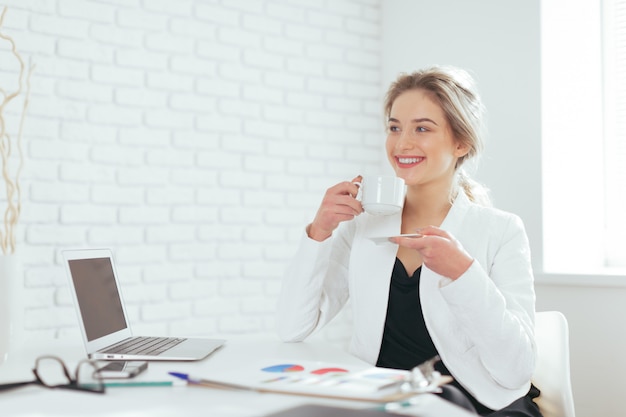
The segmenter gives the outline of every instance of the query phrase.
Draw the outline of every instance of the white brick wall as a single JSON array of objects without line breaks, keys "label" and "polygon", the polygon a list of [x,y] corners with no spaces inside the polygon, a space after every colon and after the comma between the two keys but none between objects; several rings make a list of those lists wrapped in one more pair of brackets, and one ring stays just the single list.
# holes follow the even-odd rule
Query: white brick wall
[{"label": "white brick wall", "polygon": [[[23,56],[36,64],[24,139],[26,158],[22,184],[24,195],[18,242],[24,265],[25,329],[30,337],[76,337],[78,331],[59,251],[68,247],[111,247],[115,254],[135,332],[229,335],[246,332],[272,332],[274,306],[282,272],[305,225],[311,219],[326,187],[360,173],[377,172],[382,159],[380,29],[380,0],[123,0],[2,0],[8,9],[3,30],[12,36]],[[345,313],[322,336],[339,343],[346,339],[349,314]],[[15,73],[15,68],[0,62],[0,81]]]}]

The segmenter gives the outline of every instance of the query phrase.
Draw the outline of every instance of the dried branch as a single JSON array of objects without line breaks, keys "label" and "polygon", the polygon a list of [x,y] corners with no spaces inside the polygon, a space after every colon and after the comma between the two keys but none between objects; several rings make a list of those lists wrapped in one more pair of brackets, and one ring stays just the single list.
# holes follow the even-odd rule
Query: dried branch
[{"label": "dried branch", "polygon": [[[30,78],[35,66],[30,66],[26,75],[24,62],[21,56],[17,51],[14,39],[2,32],[2,26],[7,8],[4,7],[0,16],[0,39],[8,41],[11,46],[11,52],[19,62],[19,69],[18,86],[16,90],[10,93],[0,88],[2,99],[0,103],[0,158],[2,165],[2,175],[6,188],[7,207],[4,213],[4,223],[0,231],[0,247],[3,253],[13,253],[15,249],[15,230],[21,211],[21,190],[19,181],[24,159],[21,143],[22,139],[23,125],[29,101],[30,91]],[[7,133],[4,112],[7,105],[22,93],[25,74],[26,76],[26,91],[19,122],[17,138],[15,142],[19,158],[17,170],[14,177],[9,169],[9,160],[12,154],[12,137]]]}]

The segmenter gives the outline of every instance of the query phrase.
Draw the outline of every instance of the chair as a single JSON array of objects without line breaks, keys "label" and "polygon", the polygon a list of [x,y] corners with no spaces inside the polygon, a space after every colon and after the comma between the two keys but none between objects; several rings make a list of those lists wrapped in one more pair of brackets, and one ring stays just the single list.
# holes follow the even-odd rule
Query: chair
[{"label": "chair", "polygon": [[536,312],[535,323],[535,335],[537,350],[536,368],[532,378],[532,383],[540,389],[541,395],[536,401],[544,417],[575,417],[574,404],[570,376],[569,331],[566,317],[560,312],[556,311]]}]

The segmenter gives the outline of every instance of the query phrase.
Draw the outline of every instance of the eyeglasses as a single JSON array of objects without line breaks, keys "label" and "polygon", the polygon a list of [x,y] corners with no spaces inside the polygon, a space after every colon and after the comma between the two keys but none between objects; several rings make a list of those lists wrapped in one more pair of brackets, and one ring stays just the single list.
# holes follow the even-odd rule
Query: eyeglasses
[{"label": "eyeglasses", "polygon": [[46,355],[37,358],[33,370],[32,370],[36,380],[4,384],[0,384],[0,391],[8,390],[28,385],[40,385],[47,388],[60,389],[67,389],[87,392],[100,393],[105,393],[105,386],[95,363],[89,360],[82,360],[77,364],[73,377],[64,361],[60,357]]}]

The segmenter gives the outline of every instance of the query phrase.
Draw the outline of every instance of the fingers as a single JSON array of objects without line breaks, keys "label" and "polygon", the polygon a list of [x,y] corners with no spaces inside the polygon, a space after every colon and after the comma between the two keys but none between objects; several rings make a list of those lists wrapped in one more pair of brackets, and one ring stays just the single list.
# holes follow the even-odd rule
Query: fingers
[{"label": "fingers", "polygon": [[396,237],[390,238],[390,241],[399,245],[405,247],[416,250],[421,252],[427,247],[429,243],[426,235],[422,235],[421,237]]},{"label": "fingers", "polygon": [[325,223],[334,229],[340,221],[350,220],[360,213],[359,208],[352,205],[348,202],[345,204],[340,201],[352,198],[348,196],[346,198],[324,202],[318,211],[316,216],[316,220],[323,220],[319,223]]},{"label": "fingers", "polygon": [[338,212],[342,212],[344,214],[348,214],[342,209],[348,209],[350,214],[357,215],[363,212],[363,209],[360,201],[356,200],[353,196],[341,196],[337,198],[337,204]]},{"label": "fingers", "polygon": [[352,180],[351,182],[354,183],[361,183],[363,179],[364,178],[360,175],[359,175],[353,179]]},{"label": "fingers", "polygon": [[341,222],[351,220],[357,215],[361,214],[363,210],[361,203],[354,197],[357,195],[359,186],[354,183],[361,180],[362,176],[357,176],[351,181],[345,181],[335,185],[328,189],[325,194],[321,204],[315,217],[309,228],[309,236],[317,240],[323,240],[330,236]]},{"label": "fingers", "polygon": [[350,194],[350,196],[356,199],[357,198],[358,190],[360,189],[363,178],[361,175],[358,176],[352,179],[351,184],[352,184],[356,187],[356,191],[355,192],[351,191]]},{"label": "fingers", "polygon": [[428,226],[417,229],[416,233],[419,233],[428,236],[438,236],[450,239],[451,237],[446,231],[438,227],[434,226]]},{"label": "fingers", "polygon": [[391,240],[401,246],[413,249],[419,252],[423,260],[424,265],[435,272],[441,275],[452,279],[456,279],[462,275],[470,266],[474,259],[466,252],[458,241],[448,233],[439,228],[431,226],[418,229],[423,237],[396,237]]},{"label": "fingers", "polygon": [[335,189],[342,194],[346,194],[350,196],[354,199],[357,195],[362,181],[362,176],[356,176],[352,181],[348,182],[348,181],[340,183],[330,189]]},{"label": "fingers", "polygon": [[356,200],[355,197],[358,191],[358,186],[352,183],[346,182],[337,185],[328,190],[322,201],[322,207],[325,207],[334,213],[345,213],[343,214],[351,213],[354,215],[360,214],[363,210],[360,201]]}]

